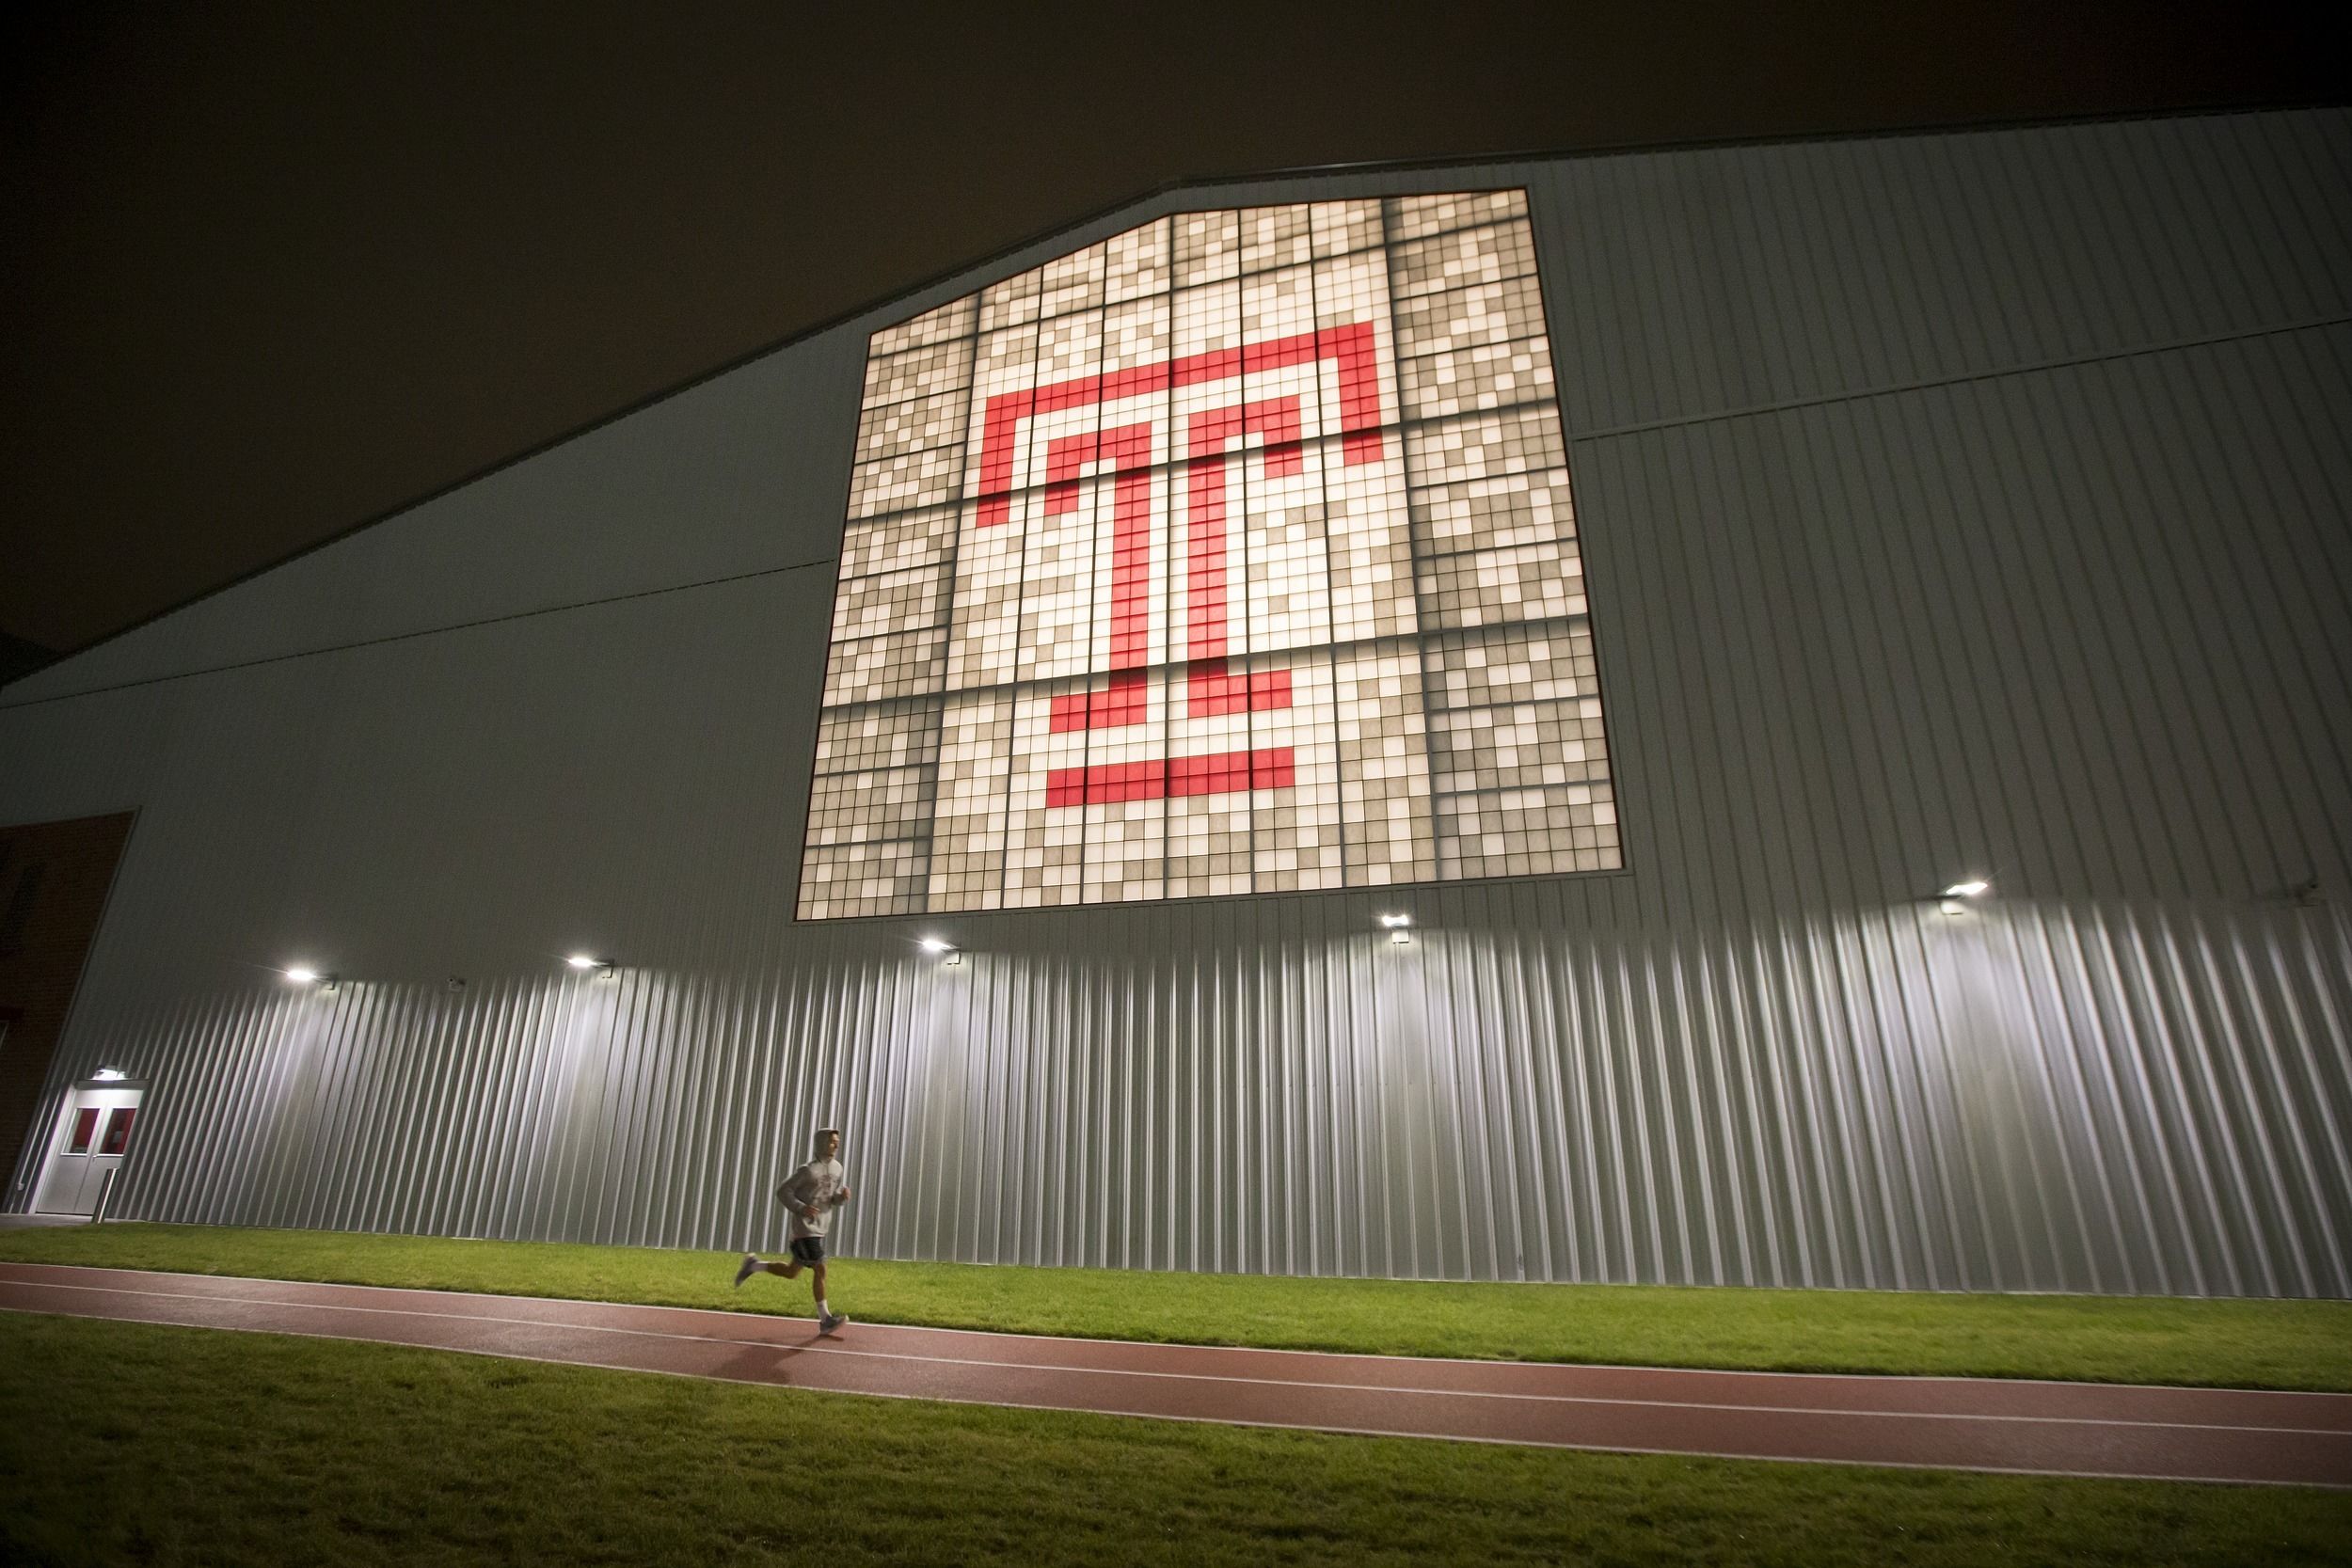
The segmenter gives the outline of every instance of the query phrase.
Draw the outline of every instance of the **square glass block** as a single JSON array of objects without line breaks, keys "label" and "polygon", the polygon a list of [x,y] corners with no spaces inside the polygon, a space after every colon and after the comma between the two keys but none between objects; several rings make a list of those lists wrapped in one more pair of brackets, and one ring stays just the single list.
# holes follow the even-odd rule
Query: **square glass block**
[{"label": "square glass block", "polygon": [[983,288],[978,297],[978,330],[984,335],[1018,325],[1033,324],[1039,320],[1043,269],[1039,267]]},{"label": "square glass block", "polygon": [[818,919],[923,912],[928,880],[928,849],[922,843],[899,842],[810,845],[803,857],[798,910],[799,919]]},{"label": "square glass block", "polygon": [[814,846],[923,839],[929,836],[935,807],[936,768],[927,766],[819,775],[813,786],[806,841]]},{"label": "square glass block", "polygon": [[1407,426],[1405,433],[1408,477],[1415,487],[1441,485],[1503,474],[1565,467],[1564,444],[1556,407],[1548,404]]},{"label": "square glass block", "polygon": [[977,507],[965,507],[954,556],[954,581],[950,643],[947,656],[947,685],[959,690],[998,684],[1014,679],[1018,658],[1026,534],[1029,518],[1039,506],[1036,492],[1007,507],[1006,521],[993,525],[983,524]]},{"label": "square glass block", "polygon": [[937,807],[932,826],[928,902],[933,911],[1000,908],[1014,698],[1009,690],[953,693],[946,701],[940,729]]},{"label": "square glass block", "polygon": [[942,704],[936,700],[914,700],[822,710],[814,769],[818,775],[882,769],[929,767],[935,761],[940,744]]},{"label": "square glass block", "polygon": [[1106,245],[1099,244],[1046,263],[1040,271],[1040,316],[1048,319],[1081,310],[1099,310],[1104,304]]},{"label": "square glass block", "polygon": [[1167,293],[1172,274],[1168,218],[1162,218],[1130,230],[1104,242],[1105,261],[1104,297],[1106,305]]},{"label": "square glass block", "polygon": [[970,394],[967,388],[958,388],[924,398],[870,407],[862,416],[853,461],[859,466],[938,447],[960,447],[963,439]]},{"label": "square glass block", "polygon": [[1390,198],[1387,203],[1388,232],[1391,244],[1415,240],[1448,231],[1528,216],[1526,190],[1517,188],[1491,192],[1438,194]]},{"label": "square glass block", "polygon": [[1524,218],[1478,228],[1456,230],[1427,239],[1399,243],[1391,247],[1390,258],[1393,290],[1400,298],[1447,292],[1532,275],[1536,271],[1531,233]]},{"label": "square glass block", "polygon": [[1246,679],[1253,694],[1248,720],[1251,794],[1252,888],[1259,893],[1344,886],[1343,817],[1332,669],[1327,649],[1304,648],[1287,653],[1232,661],[1232,672]]},{"label": "square glass block", "polygon": [[1310,214],[1312,254],[1317,257],[1334,256],[1348,252],[1379,248],[1384,243],[1382,203],[1376,199],[1323,202],[1311,205]]},{"label": "square glass block", "polygon": [[1169,672],[1157,669],[1124,672],[1083,684],[1084,704],[1066,706],[1064,723],[1085,723],[1085,774],[1083,790],[1063,786],[1057,810],[1083,823],[1085,847],[1082,901],[1091,903],[1158,899],[1165,895],[1166,826],[1169,783]]},{"label": "square glass block", "polygon": [[1543,543],[1424,559],[1415,568],[1425,626],[1450,627],[1484,626],[1515,622],[1549,620],[1586,613],[1581,562],[1572,545]]},{"label": "square glass block", "polygon": [[1104,315],[1098,308],[1047,319],[1040,325],[1035,382],[1041,388],[1098,376],[1102,367]]},{"label": "square glass block", "polygon": [[953,505],[913,514],[902,514],[846,526],[839,576],[846,579],[905,570],[948,560],[962,512]]},{"label": "square glass block", "polygon": [[1206,282],[1234,278],[1239,275],[1239,227],[1237,214],[1231,211],[1174,214],[1171,220],[1174,287],[1184,289]]},{"label": "square glass block", "polygon": [[1405,359],[1399,367],[1405,418],[1419,420],[1552,400],[1556,385],[1548,342],[1537,337],[1501,344],[1481,344]]},{"label": "square glass block", "polygon": [[1343,440],[1321,443],[1316,466],[1322,481],[1326,562],[1329,577],[1329,614],[1332,641],[1342,642],[1409,632],[1418,626],[1409,513],[1400,437],[1391,432],[1373,451],[1351,451]]},{"label": "square glass block", "polygon": [[1002,908],[1073,905],[1084,900],[1085,816],[1090,730],[1069,721],[1073,708],[1085,712],[1094,681],[1026,682],[1013,689],[1007,796]]},{"label": "square glass block", "polygon": [[936,628],[888,634],[833,644],[822,705],[828,707],[936,693],[941,689],[945,632]]},{"label": "square glass block", "polygon": [[1426,752],[1419,640],[1393,639],[1333,652],[1333,713],[1341,791],[1343,840],[1347,886],[1384,886],[1435,879],[1434,828]]},{"label": "square glass block", "polygon": [[1613,804],[1609,784],[1599,783],[1437,798],[1438,862],[1443,879],[1506,877],[1617,869],[1621,863]]},{"label": "square glass block", "polygon": [[1423,555],[1434,555],[1574,539],[1575,530],[1568,475],[1565,468],[1499,475],[1416,491],[1411,499],[1415,548]]},{"label": "square glass block", "polygon": [[[1422,652],[1431,710],[1597,697],[1598,683],[1588,622],[1579,619],[1443,632],[1426,639]],[[1588,716],[1597,722],[1597,700]]]},{"label": "square glass block", "polygon": [[963,450],[961,445],[914,451],[853,467],[847,515],[851,520],[917,510],[954,499],[963,480]]},{"label": "square glass block", "polygon": [[868,359],[862,405],[867,409],[965,388],[970,384],[974,352],[974,341],[968,334],[948,341]]},{"label": "square glass block", "polygon": [[1608,762],[1597,699],[1517,704],[1433,711],[1428,716],[1428,744],[1432,786],[1439,794],[1607,782]]},{"label": "square glass block", "polygon": [[1300,204],[1245,209],[1236,214],[1239,244],[1239,270],[1246,274],[1298,265],[1311,259],[1310,207]]},{"label": "square glass block", "polygon": [[1476,345],[1506,342],[1543,335],[1546,329],[1538,277],[1531,276],[1398,301],[1395,309],[1399,354],[1406,357],[1457,351]]},{"label": "square glass block", "polygon": [[837,643],[943,626],[947,612],[949,579],[946,562],[937,562],[909,570],[841,580],[837,593],[831,638]]},{"label": "square glass block", "polygon": [[874,332],[869,338],[868,359],[898,354],[919,346],[934,344],[970,336],[976,315],[977,295],[964,295],[904,322]]}]

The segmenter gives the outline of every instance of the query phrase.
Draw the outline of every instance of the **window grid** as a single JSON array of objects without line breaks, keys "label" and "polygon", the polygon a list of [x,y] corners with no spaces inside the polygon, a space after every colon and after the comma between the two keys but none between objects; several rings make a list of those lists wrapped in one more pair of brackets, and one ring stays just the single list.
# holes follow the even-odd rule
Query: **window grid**
[{"label": "window grid", "polygon": [[1524,193],[1508,190],[1175,214],[1108,238],[873,335],[863,391],[808,824],[800,910],[803,918],[1147,899],[1613,869],[1621,858],[1550,351]]}]

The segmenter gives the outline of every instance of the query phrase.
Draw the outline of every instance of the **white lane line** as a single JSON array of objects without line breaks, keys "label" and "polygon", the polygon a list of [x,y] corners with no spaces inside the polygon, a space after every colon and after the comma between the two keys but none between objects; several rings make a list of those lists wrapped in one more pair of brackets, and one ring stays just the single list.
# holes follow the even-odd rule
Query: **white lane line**
[{"label": "white lane line", "polygon": [[1309,1389],[1347,1393],[1411,1395],[1609,1407],[1874,1418],[2127,1428],[2185,1433],[2271,1433],[2352,1440],[2352,1433],[2315,1429],[2080,1417],[2046,1417],[1963,1412],[1857,1410],[1786,1405],[1731,1404],[1668,1399],[1650,1400],[1288,1380],[1277,1382],[1223,1374],[993,1361],[898,1352],[865,1351],[839,1344],[794,1344],[639,1328],[361,1305],[217,1297],[196,1292],[158,1291],[48,1281],[0,1281],[84,1293],[325,1312],[360,1313],[532,1329],[555,1329],[674,1341],[964,1368],[993,1371],[1021,1371],[1232,1384],[1261,1389]]},{"label": "white lane line", "polygon": [[[1962,1374],[1915,1374],[1663,1367],[1637,1364],[1459,1358],[1229,1345],[1184,1341],[1148,1341],[918,1324],[877,1324],[898,1334],[955,1335],[1177,1351],[1209,1351],[1235,1354],[1424,1363],[1459,1368],[1524,1368],[1567,1371],[1629,1371],[1679,1379],[1838,1380],[1915,1386],[1940,1383],[1961,1387],[2079,1388],[2194,1395],[2275,1397],[2333,1401],[2352,1400],[2352,1391],[2253,1388],[2234,1386],[2156,1385],[2090,1380],[1980,1377]],[[37,1264],[0,1260],[0,1278],[16,1269],[83,1270],[137,1276],[302,1287],[342,1291],[442,1295],[486,1301],[522,1301],[645,1311],[691,1313],[730,1320],[754,1319],[814,1323],[795,1315],[551,1296],[517,1296],[422,1287],[372,1286],[335,1281],[303,1281],[173,1271],[118,1269],[93,1264]]]},{"label": "white lane line", "polygon": [[[2301,1487],[2352,1492],[2352,1482],[2312,1481],[2231,1476],[2184,1475],[2167,1472],[2049,1469],[1963,1462],[1940,1463],[1851,1459],[1772,1452],[1705,1449],[1665,1449],[1536,1438],[1496,1438],[1422,1431],[1167,1414],[983,1399],[978,1397],[829,1387],[802,1387],[745,1377],[459,1347],[416,1346],[398,1341],[353,1340],[347,1336],[296,1329],[265,1329],[229,1324],[150,1323],[153,1326],[193,1326],[213,1331],[317,1338],[343,1343],[372,1343],[504,1360],[739,1385],[788,1396],[813,1393],[849,1398],[878,1398],[917,1403],[944,1403],[1033,1412],[1358,1436],[1637,1455],[1915,1470],[1959,1471],[2066,1479],[2159,1481],[2235,1486]],[[0,1312],[49,1316],[40,1309],[0,1305]]]}]

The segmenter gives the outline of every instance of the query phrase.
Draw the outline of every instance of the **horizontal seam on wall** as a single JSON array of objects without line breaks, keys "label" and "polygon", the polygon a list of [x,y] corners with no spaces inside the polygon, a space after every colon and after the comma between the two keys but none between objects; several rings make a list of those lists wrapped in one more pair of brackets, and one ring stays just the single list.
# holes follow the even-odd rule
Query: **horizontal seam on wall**
[{"label": "horizontal seam on wall", "polygon": [[521,610],[445,625],[162,674],[12,703],[0,703],[0,713],[158,684],[437,636],[569,611],[730,584],[834,564],[838,555],[831,554],[801,562]]},{"label": "horizontal seam on wall", "polygon": [[1567,442],[1592,441],[1917,391],[2183,351],[2195,348],[2352,325],[2352,315],[2336,315],[2157,342],[2072,356],[2025,362],[1946,376],[1830,392],[1775,402],[1566,433]]},{"label": "horizontal seam on wall", "polygon": [[[1941,377],[1881,385],[1772,403],[1566,433],[1566,442],[1595,441],[2028,374],[2352,325],[2352,315],[2340,315],[2169,341],[2087,355],[2026,362]],[[91,696],[478,628],[555,613],[718,586],[834,564],[838,552],[797,563],[567,603],[158,675],[0,705],[1,713]]]}]

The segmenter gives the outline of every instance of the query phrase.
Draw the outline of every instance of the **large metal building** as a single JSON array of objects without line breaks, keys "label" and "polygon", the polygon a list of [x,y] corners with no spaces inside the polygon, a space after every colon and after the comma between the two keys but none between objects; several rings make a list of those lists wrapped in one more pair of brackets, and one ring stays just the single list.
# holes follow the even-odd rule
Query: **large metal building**
[{"label": "large metal building", "polygon": [[771,1185],[820,1121],[847,1130],[850,1255],[1111,1267],[1472,1278],[2344,1297],[2352,1293],[2352,115],[2323,109],[1311,173],[1165,191],[753,357],[0,689],[0,1081],[9,1207],[174,1221],[701,1246],[775,1243]]}]

